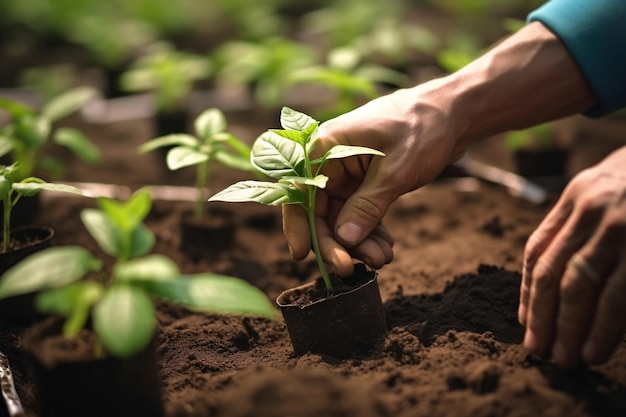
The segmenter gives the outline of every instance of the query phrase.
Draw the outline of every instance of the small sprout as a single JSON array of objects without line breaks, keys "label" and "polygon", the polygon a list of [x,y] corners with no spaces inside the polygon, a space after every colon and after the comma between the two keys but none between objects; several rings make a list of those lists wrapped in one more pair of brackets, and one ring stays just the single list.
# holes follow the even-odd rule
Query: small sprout
[{"label": "small sprout", "polygon": [[166,162],[169,169],[173,171],[186,167],[195,165],[197,170],[196,178],[197,198],[194,214],[196,219],[202,219],[203,206],[205,199],[204,194],[209,178],[209,170],[214,159],[225,166],[236,169],[248,171],[255,171],[250,162],[250,149],[249,145],[228,131],[226,119],[222,111],[216,108],[209,108],[196,117],[194,125],[196,136],[184,133],[173,134],[155,138],[145,143],[139,147],[139,153],[145,153],[164,147],[173,147],[167,152]]}]

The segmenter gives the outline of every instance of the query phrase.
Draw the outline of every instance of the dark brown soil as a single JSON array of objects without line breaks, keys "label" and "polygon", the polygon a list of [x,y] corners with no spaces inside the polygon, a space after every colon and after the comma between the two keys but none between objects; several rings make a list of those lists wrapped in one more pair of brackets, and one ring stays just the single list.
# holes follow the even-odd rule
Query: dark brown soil
[{"label": "dark brown soil", "polygon": [[[601,366],[564,371],[553,366],[549,359],[530,356],[521,345],[523,330],[516,320],[521,259],[525,241],[550,207],[538,207],[513,197],[500,187],[466,178],[436,182],[401,198],[392,208],[385,222],[396,239],[394,261],[380,270],[378,280],[390,331],[370,353],[345,360],[314,354],[294,356],[283,320],[195,313],[176,306],[159,304],[160,337],[157,343],[166,417],[199,416],[231,417],[310,416],[409,417],[598,416],[626,416],[626,343],[622,343],[609,362]],[[316,265],[312,256],[301,262],[291,261],[281,229],[280,209],[252,204],[222,205],[232,211],[237,230],[232,250],[209,253],[195,261],[180,250],[179,217],[194,204],[190,202],[155,200],[147,225],[157,234],[156,252],[166,254],[177,262],[184,272],[212,271],[242,277],[262,289],[273,301],[283,290],[317,278]],[[149,121],[130,121],[111,126],[86,126],[108,156],[101,168],[68,162],[67,180],[105,182],[133,187],[154,184],[194,185],[191,172],[166,173],[155,155],[136,156],[134,148],[151,134]],[[55,245],[78,244],[97,252],[96,244],[86,235],[78,217],[81,210],[95,202],[86,198],[47,195],[38,222],[55,226]],[[576,171],[592,163],[617,144],[609,140],[602,142],[592,133],[603,126],[576,120],[572,143],[577,146],[571,170]],[[36,417],[37,400],[19,349],[20,332],[3,333],[1,346],[13,366],[17,389],[29,417]],[[506,150],[487,140],[473,150],[476,156],[507,168]],[[211,192],[242,176],[218,169]],[[249,140],[276,123],[271,120],[261,127],[235,126]]]}]

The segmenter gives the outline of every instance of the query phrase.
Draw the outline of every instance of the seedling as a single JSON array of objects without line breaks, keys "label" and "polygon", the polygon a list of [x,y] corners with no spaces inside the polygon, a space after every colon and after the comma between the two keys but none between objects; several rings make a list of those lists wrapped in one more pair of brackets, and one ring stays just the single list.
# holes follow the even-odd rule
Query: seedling
[{"label": "seedling", "polygon": [[41,179],[36,177],[29,177],[19,180],[17,177],[19,171],[17,163],[8,166],[0,165],[0,200],[3,204],[3,219],[2,252],[7,252],[11,245],[11,217],[13,209],[19,200],[23,197],[31,197],[45,190],[67,192],[78,194],[82,194],[82,191],[75,187],[63,184],[48,183]]},{"label": "seedling", "polygon": [[382,152],[370,148],[358,146],[336,145],[325,152],[323,156],[314,159],[312,155],[316,144],[319,122],[312,117],[283,106],[280,119],[282,128],[269,130],[257,138],[252,146],[251,161],[258,171],[278,181],[270,182],[249,180],[236,183],[212,196],[208,201],[245,202],[254,202],[274,206],[286,204],[296,204],[302,207],[307,215],[313,249],[321,275],[327,288],[332,289],[333,285],[321,256],[315,224],[315,204],[317,190],[325,188],[329,178],[321,173],[323,166],[330,160],[365,154],[383,156]]},{"label": "seedling", "polygon": [[114,258],[110,273],[105,273],[104,262],[82,246],[70,246],[47,248],[30,256],[7,271],[0,281],[0,299],[23,294],[36,293],[36,307],[45,314],[59,314],[66,317],[62,332],[69,337],[78,334],[91,316],[93,329],[101,343],[98,355],[110,354],[117,357],[130,357],[148,345],[155,332],[156,314],[152,297],[183,305],[191,309],[225,313],[246,313],[273,318],[274,310],[266,296],[257,288],[238,278],[206,273],[182,275],[174,261],[163,255],[149,253],[155,242],[154,234],[142,222],[151,209],[151,196],[148,189],[138,189],[125,203],[104,197],[98,200],[98,208],[86,209],[81,212],[82,221],[103,252]]},{"label": "seedling", "polygon": [[131,63],[130,67],[121,75],[120,82],[121,89],[128,92],[149,92],[154,95],[156,102],[156,111],[160,114],[172,114],[183,110],[185,101],[193,89],[195,83],[208,77],[211,71],[210,63],[207,58],[175,49],[173,45],[163,41],[155,43],[146,49],[146,53]]},{"label": "seedling", "polygon": [[255,171],[250,161],[250,146],[238,137],[227,131],[227,124],[226,119],[222,111],[216,108],[210,108],[201,113],[195,120],[194,125],[196,136],[184,133],[172,134],[156,138],[143,144],[139,148],[139,153],[146,153],[162,147],[172,147],[167,153],[166,162],[169,169],[173,171],[189,166],[196,166],[197,171],[196,178],[197,198],[194,216],[197,220],[202,218],[203,206],[205,199],[204,193],[209,179],[209,169],[213,160],[218,161],[228,167],[242,170]]},{"label": "seedling", "polygon": [[320,118],[327,119],[332,118],[356,108],[364,100],[374,99],[378,94],[378,86],[383,83],[398,87],[407,83],[406,76],[384,66],[365,63],[362,54],[355,47],[340,47],[330,51],[327,58],[327,63],[323,65],[316,65],[302,68],[292,72],[289,77],[290,82],[297,84],[313,84],[326,87],[336,94],[335,104],[331,107],[326,106]]},{"label": "seedling", "polygon": [[19,102],[5,98],[0,98],[0,107],[9,113],[10,119],[9,124],[0,130],[0,157],[9,155],[12,161],[17,163],[15,178],[19,180],[32,176],[37,169],[54,166],[54,162],[43,154],[44,147],[51,139],[56,144],[66,147],[83,160],[89,163],[98,163],[101,157],[99,150],[77,129],[64,127],[53,130],[53,123],[62,119],[72,114],[78,110],[89,100],[95,96],[96,91],[89,87],[77,87],[47,101],[39,112],[32,108]]}]

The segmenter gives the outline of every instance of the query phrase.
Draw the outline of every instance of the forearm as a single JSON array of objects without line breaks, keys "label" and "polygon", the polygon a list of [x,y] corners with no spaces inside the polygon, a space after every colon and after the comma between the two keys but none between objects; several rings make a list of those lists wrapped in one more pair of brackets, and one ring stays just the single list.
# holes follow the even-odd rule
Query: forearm
[{"label": "forearm", "polygon": [[466,67],[438,81],[438,89],[442,89],[453,97],[450,105],[457,129],[456,136],[462,147],[473,140],[509,130],[519,129],[585,111],[596,104],[596,99],[588,83],[565,47],[557,37],[540,23],[536,22],[528,25],[517,33],[506,39]]}]

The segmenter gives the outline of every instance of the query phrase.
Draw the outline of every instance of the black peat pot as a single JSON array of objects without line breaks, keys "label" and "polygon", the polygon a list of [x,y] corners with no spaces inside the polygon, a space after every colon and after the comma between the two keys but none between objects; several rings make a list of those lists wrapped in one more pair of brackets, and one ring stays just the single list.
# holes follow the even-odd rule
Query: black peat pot
[{"label": "black peat pot", "polygon": [[91,331],[83,329],[75,338],[68,339],[61,335],[62,320],[57,317],[49,317],[29,328],[24,334],[22,346],[27,358],[30,372],[37,395],[37,411],[41,417],[80,416],[103,417],[160,417],[164,414],[163,408],[160,375],[158,369],[158,356],[156,346],[157,337],[143,350],[136,355],[129,358],[119,358],[108,356],[97,358],[93,355],[97,344],[95,336]]},{"label": "black peat pot", "polygon": [[363,264],[355,264],[355,274],[343,280],[331,291],[326,290],[322,279],[286,290],[278,296],[276,301],[284,318],[295,354],[299,356],[308,352],[331,355],[340,358],[354,357],[368,352],[388,331],[377,279],[377,272],[366,269]]}]

